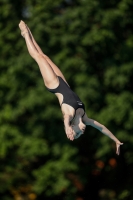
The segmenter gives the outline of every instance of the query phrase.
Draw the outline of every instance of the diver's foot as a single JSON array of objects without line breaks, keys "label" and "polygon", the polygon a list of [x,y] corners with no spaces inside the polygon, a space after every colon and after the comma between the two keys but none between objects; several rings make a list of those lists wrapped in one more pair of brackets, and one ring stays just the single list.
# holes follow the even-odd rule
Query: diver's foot
[{"label": "diver's foot", "polygon": [[19,24],[19,27],[21,31],[21,34],[24,38],[25,36],[25,34],[28,33],[28,29],[26,24],[21,20]]}]

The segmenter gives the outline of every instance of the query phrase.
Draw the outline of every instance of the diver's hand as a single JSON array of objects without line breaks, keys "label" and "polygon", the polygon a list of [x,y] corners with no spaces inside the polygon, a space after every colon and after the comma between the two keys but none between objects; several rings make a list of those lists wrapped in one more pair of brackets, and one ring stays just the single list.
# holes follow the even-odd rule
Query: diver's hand
[{"label": "diver's hand", "polygon": [[119,155],[120,153],[120,146],[124,144],[119,141],[117,141],[116,144],[116,154]]},{"label": "diver's hand", "polygon": [[66,126],[65,129],[68,140],[69,139],[73,141],[74,140],[74,136],[73,131],[71,126]]}]

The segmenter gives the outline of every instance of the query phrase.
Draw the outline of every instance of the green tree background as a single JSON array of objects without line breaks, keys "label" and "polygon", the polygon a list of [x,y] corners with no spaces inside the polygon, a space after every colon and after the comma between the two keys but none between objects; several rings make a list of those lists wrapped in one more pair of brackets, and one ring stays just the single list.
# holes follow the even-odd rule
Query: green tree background
[{"label": "green tree background", "polygon": [[[0,0],[0,200],[42,200],[46,199],[53,200],[92,200],[132,200],[133,193],[132,188],[133,180],[132,176],[133,172],[132,141],[133,143],[133,111],[132,107],[133,103],[133,30],[133,0],[110,0],[106,1],[98,0],[29,0],[25,1],[5,0]],[[89,117],[98,121],[110,129],[124,144],[121,149],[121,154],[118,158],[115,153],[115,143],[92,127],[87,127],[86,133],[77,140],[71,142],[67,140],[63,127],[62,116],[56,97],[47,91],[45,87],[37,65],[28,54],[24,41],[20,34],[18,24],[21,19],[25,21],[29,26],[42,49],[60,68],[63,72],[67,80],[73,89],[81,98],[86,106],[86,111]]]}]

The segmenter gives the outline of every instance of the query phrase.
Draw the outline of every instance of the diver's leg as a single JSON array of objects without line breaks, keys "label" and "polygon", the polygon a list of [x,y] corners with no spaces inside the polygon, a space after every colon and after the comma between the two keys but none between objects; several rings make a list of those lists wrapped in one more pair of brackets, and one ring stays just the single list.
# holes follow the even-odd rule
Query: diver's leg
[{"label": "diver's leg", "polygon": [[48,56],[44,54],[39,46],[35,40],[28,26],[27,27],[33,42],[36,48],[40,54],[44,56],[44,57],[53,69],[57,76],[59,76],[66,82],[67,82],[62,72],[61,71],[53,62]]},{"label": "diver's leg", "polygon": [[21,33],[25,39],[28,51],[29,51],[29,53],[34,60],[38,63],[42,76],[44,80],[45,85],[49,88],[56,88],[58,86],[59,82],[58,78],[53,69],[43,55],[39,53],[38,49],[37,49],[32,40],[27,27],[25,23],[22,20],[19,25],[19,27],[21,31]]},{"label": "diver's leg", "polygon": [[59,76],[69,85],[66,80],[62,72],[61,71],[53,62],[48,56],[44,54],[44,56],[48,63],[50,64],[57,76]]}]

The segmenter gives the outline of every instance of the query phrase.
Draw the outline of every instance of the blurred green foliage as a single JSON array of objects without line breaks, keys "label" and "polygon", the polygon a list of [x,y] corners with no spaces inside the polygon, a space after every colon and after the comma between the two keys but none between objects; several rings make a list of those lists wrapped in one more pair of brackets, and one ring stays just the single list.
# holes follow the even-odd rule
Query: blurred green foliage
[{"label": "blurred green foliage", "polygon": [[[22,1],[8,0],[0,0],[0,70],[1,74],[0,79],[0,200],[28,200],[43,199],[86,200],[91,199],[102,200],[106,199],[113,200],[132,200],[133,193],[132,188],[133,181],[132,178],[133,169],[132,146],[133,138],[132,134],[133,126],[133,112],[132,108],[133,96],[133,59],[133,0],[113,0],[109,1],[95,0],[33,0]],[[64,131],[61,112],[56,97],[46,90],[37,65],[28,54],[24,41],[20,34],[18,23],[22,19],[28,24],[41,48],[60,68],[71,86],[77,93],[86,105],[86,111],[89,117],[97,120],[109,128],[123,143],[121,154],[118,158],[115,154],[115,144],[108,138],[89,126],[85,134],[80,138],[73,142],[68,141]]]}]

